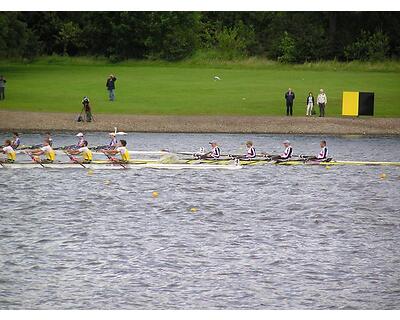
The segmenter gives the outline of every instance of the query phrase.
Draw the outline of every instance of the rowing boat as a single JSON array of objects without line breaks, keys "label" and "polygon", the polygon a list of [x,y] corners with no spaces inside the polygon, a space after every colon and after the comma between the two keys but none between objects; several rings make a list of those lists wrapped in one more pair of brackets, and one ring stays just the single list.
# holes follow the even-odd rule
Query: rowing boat
[{"label": "rowing boat", "polygon": [[[266,158],[258,158],[260,159],[241,160],[240,163],[241,166],[252,166],[269,164],[282,165],[288,165],[286,166],[295,165],[316,165],[325,166],[338,165],[345,166],[343,165],[364,166],[400,166],[400,162],[374,161],[347,161],[341,160],[319,161],[307,161],[303,159],[296,159],[285,161],[272,161]],[[232,163],[232,159],[210,159],[206,160],[188,159],[185,163],[196,163],[215,164],[224,165]]]},{"label": "rowing boat", "polygon": [[81,169],[100,170],[98,169],[107,170],[142,169],[158,169],[181,170],[187,169],[202,170],[212,170],[216,169],[221,170],[237,170],[243,167],[239,164],[232,163],[223,165],[207,163],[165,163],[149,160],[147,161],[131,161],[128,163],[122,163],[106,161],[92,161],[91,163],[83,164],[71,162],[66,162],[42,163],[26,162],[4,163],[0,163],[0,169],[32,169],[36,168],[45,169]]},{"label": "rowing boat", "polygon": [[[301,158],[297,158],[286,161],[276,162],[264,157],[258,157],[258,158],[240,161],[240,166],[251,166],[268,164],[291,165],[312,165],[329,166],[333,165],[338,166],[342,165],[365,166],[400,166],[400,162],[396,161],[348,161],[342,160],[320,161],[307,161]],[[204,159],[200,160],[192,157],[190,158],[175,160],[176,164],[182,165],[203,164],[223,166],[230,165],[234,165],[234,159],[231,157],[226,157],[218,159]],[[129,151],[130,154],[135,156],[140,155],[146,155],[151,157],[160,156],[166,156],[176,154],[187,156],[192,156],[197,153],[191,152],[171,152],[167,150],[153,151],[138,150],[136,151]],[[146,160],[134,160],[131,164],[138,165],[136,164],[147,165],[155,165],[156,160],[144,159]],[[103,152],[93,151],[93,155],[103,155]],[[65,151],[56,150],[56,154],[63,154]],[[17,150],[17,153],[23,153],[25,150]],[[93,147],[94,150],[98,149],[100,147]],[[167,164],[173,164],[172,162]]]},{"label": "rowing boat", "polygon": [[91,169],[141,169],[145,168],[154,169],[173,169],[177,170],[186,169],[204,170],[211,169],[236,170],[246,166],[273,165],[297,166],[300,165],[310,166],[308,165],[319,166],[344,166],[348,165],[355,166],[400,166],[400,162],[364,161],[338,161],[334,160],[328,161],[305,161],[301,159],[284,161],[278,162],[269,160],[264,158],[257,159],[237,161],[230,159],[166,159],[169,161],[152,159],[133,160],[128,163],[111,162],[106,160],[95,160],[88,164],[82,164],[71,162],[63,162],[61,161],[47,164],[45,163],[41,164],[32,162],[1,163],[0,168],[7,169],[24,169],[39,168],[62,169],[82,168]]}]

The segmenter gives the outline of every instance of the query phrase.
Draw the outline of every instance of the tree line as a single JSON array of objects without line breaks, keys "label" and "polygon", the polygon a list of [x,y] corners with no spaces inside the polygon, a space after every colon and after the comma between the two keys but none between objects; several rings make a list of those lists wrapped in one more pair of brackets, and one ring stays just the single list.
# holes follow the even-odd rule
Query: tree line
[{"label": "tree line", "polygon": [[397,59],[400,55],[400,15],[396,12],[1,12],[0,17],[0,57],[33,59],[39,55],[104,56],[114,62],[127,59],[142,59],[176,61],[189,58],[195,55],[209,59],[218,59],[231,60],[254,56],[263,57],[285,63],[301,63],[311,61],[336,59],[342,61],[360,60],[365,61],[381,61],[387,59]]}]

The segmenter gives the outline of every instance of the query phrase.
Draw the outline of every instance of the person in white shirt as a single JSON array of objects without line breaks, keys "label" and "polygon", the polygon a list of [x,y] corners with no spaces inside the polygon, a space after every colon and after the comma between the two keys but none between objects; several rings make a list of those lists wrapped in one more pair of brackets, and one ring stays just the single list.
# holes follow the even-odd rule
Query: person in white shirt
[{"label": "person in white shirt", "polygon": [[306,101],[307,108],[306,111],[306,116],[312,116],[312,113],[315,101],[314,102],[314,97],[312,93],[313,92],[309,92],[309,94]]},{"label": "person in white shirt", "polygon": [[[56,155],[55,151],[52,148],[48,140],[44,140],[43,147],[42,147],[38,149],[32,150],[30,154],[34,157],[35,161],[39,163],[53,163],[55,159]],[[45,156],[44,160],[40,158],[41,154]]]},{"label": "person in white shirt", "polygon": [[6,155],[7,155],[7,159],[0,159],[0,163],[13,163],[16,159],[16,153],[12,146],[12,144],[11,140],[6,140],[5,142],[5,146],[0,151]]},{"label": "person in white shirt", "polygon": [[242,159],[247,160],[256,158],[257,154],[252,141],[247,141],[246,144],[247,151],[245,155],[242,158]]},{"label": "person in white shirt", "polygon": [[[126,140],[121,139],[118,144],[116,149],[109,150],[105,149],[106,150],[101,150],[104,154],[108,156],[111,161],[123,163],[129,163],[130,159],[130,157],[129,150],[126,148],[127,144]],[[121,159],[118,159],[114,157],[111,157],[120,154]]]},{"label": "person in white shirt", "polygon": [[45,140],[46,140],[48,141],[50,146],[52,147],[53,145],[53,140],[51,136],[51,133],[50,132],[46,132],[45,135]]},{"label": "person in white shirt", "polygon": [[267,153],[266,157],[272,159],[270,160],[283,161],[289,160],[292,156],[293,152],[293,148],[288,140],[284,140],[283,144],[285,148],[284,152],[278,155],[268,155]]},{"label": "person in white shirt", "polygon": [[78,142],[76,146],[76,147],[80,148],[84,146],[84,143],[85,139],[83,133],[79,132],[76,136],[79,138]]},{"label": "person in white shirt", "polygon": [[316,156],[312,156],[307,158],[307,161],[325,161],[327,160],[329,155],[327,146],[327,142],[325,140],[321,140],[320,143],[321,150],[320,151]]},{"label": "person in white shirt", "polygon": [[211,146],[211,151],[201,156],[201,159],[219,159],[221,155],[221,151],[218,145],[215,141],[213,141],[209,143]]},{"label": "person in white shirt", "polygon": [[14,148],[12,149],[16,149],[18,148],[20,144],[20,140],[19,135],[17,132],[14,132],[13,135],[13,139],[11,143],[11,146]]},{"label": "person in white shirt", "polygon": [[116,137],[116,134],[115,133],[111,133],[109,134],[111,139],[109,143],[109,147],[112,148],[113,148],[117,147],[118,143],[118,141]]},{"label": "person in white shirt", "polygon": [[70,155],[81,155],[82,157],[81,161],[74,157],[70,157],[71,160],[77,163],[82,163],[87,164],[92,162],[93,158],[92,152],[88,147],[88,142],[85,140],[83,144],[83,146],[76,150],[69,150],[65,152]]},{"label": "person in white shirt", "polygon": [[327,97],[323,89],[320,89],[320,93],[317,98],[317,102],[319,107],[320,114],[319,117],[324,117],[325,115],[325,108],[327,104]]}]

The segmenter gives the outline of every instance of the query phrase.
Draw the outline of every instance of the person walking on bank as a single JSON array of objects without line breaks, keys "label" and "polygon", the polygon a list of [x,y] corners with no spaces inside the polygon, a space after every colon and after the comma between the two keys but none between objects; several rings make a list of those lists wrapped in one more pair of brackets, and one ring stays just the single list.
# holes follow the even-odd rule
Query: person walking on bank
[{"label": "person walking on bank", "polygon": [[306,111],[306,116],[312,116],[313,112],[314,103],[315,103],[314,97],[312,93],[313,92],[309,92],[309,94],[306,101],[307,108]]},{"label": "person walking on bank", "polygon": [[317,102],[319,107],[320,114],[319,117],[324,117],[325,115],[325,109],[327,102],[327,98],[326,94],[325,94],[323,89],[320,89],[320,93],[317,98]]},{"label": "person walking on bank", "polygon": [[295,95],[291,88],[290,87],[286,93],[285,92],[286,108],[286,115],[289,116],[289,115],[292,116],[293,112],[293,104],[295,97]]},{"label": "person walking on bank", "polygon": [[115,99],[115,82],[117,79],[114,75],[110,75],[106,83],[106,87],[109,93],[109,101],[114,101]]},{"label": "person walking on bank", "polygon": [[6,80],[3,76],[4,75],[0,75],[0,100],[4,100],[5,98],[5,85],[7,81]]}]

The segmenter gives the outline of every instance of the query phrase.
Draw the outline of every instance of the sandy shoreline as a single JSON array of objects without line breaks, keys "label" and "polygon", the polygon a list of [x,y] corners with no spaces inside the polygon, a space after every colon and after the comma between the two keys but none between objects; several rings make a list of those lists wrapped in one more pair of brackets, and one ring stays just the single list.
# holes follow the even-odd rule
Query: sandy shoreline
[{"label": "sandy shoreline", "polygon": [[258,116],[167,116],[145,115],[126,115],[96,114],[94,123],[79,123],[75,121],[76,115],[67,113],[48,113],[13,111],[0,110],[0,131],[36,132],[45,131],[113,131],[115,126],[121,131],[132,132],[171,132],[194,133],[265,133],[288,134],[332,134],[336,135],[355,134],[382,135],[400,135],[400,118],[322,118]]}]

